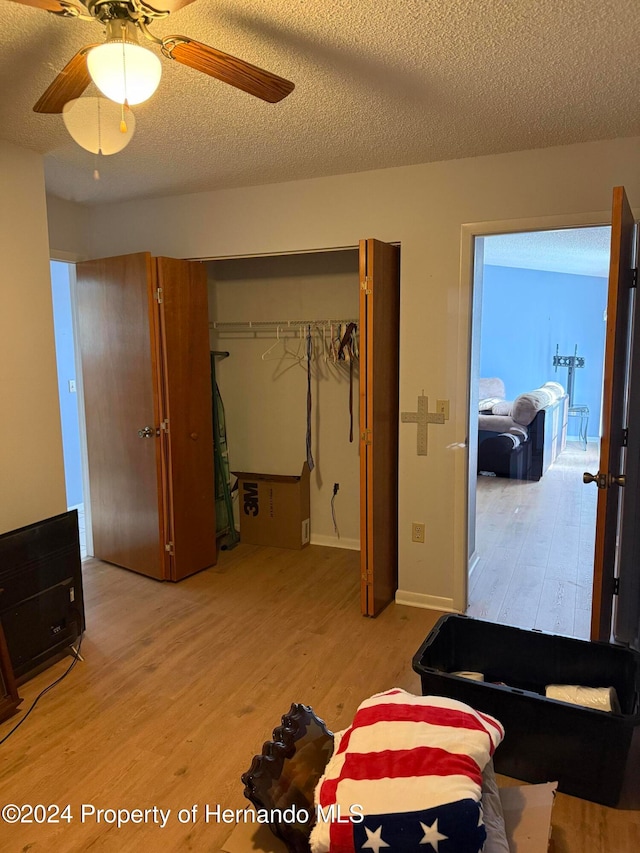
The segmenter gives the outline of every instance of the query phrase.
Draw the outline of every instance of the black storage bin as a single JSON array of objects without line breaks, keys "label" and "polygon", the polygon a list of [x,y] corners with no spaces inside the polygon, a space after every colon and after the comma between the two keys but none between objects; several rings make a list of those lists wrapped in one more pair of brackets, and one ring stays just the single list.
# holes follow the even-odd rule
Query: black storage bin
[{"label": "black storage bin", "polygon": [[[640,723],[640,653],[606,643],[584,641],[490,623],[458,615],[448,615],[440,618],[414,657],[413,668],[421,677],[423,695],[439,695],[454,698],[495,717],[505,726],[505,737],[494,756],[495,769],[503,774],[534,783],[557,781],[561,792],[609,806],[618,804],[634,727]],[[544,694],[547,684],[566,684],[590,687],[615,687],[622,713],[595,710],[547,698]],[[453,671],[483,672],[485,680],[480,682],[453,675]]]}]

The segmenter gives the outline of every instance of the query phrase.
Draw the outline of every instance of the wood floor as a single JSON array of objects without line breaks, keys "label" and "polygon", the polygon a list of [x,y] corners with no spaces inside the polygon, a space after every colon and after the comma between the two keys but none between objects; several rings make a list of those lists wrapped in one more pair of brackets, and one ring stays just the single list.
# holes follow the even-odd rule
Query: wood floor
[{"label": "wood floor", "polygon": [[538,483],[479,475],[477,483],[476,549],[480,559],[470,577],[468,615],[522,628],[536,628],[553,633],[585,639],[590,637],[590,624],[597,489],[582,483],[583,471],[598,471],[598,443],[590,440],[586,452],[581,442],[571,441]]},{"label": "wood floor", "polygon": [[[5,853],[76,853],[80,851],[163,851],[219,851],[234,826],[203,822],[179,824],[177,810],[207,805],[233,809],[246,807],[239,778],[292,701],[310,703],[333,730],[346,726],[359,702],[370,694],[396,685],[420,693],[419,677],[411,669],[411,658],[440,614],[391,604],[376,620],[360,617],[358,553],[313,545],[300,552],[241,545],[220,555],[220,565],[176,585],[163,584],[93,560],[84,561],[87,628],[81,651],[85,659],[41,701],[26,721],[0,749],[0,802],[71,805],[72,823],[4,825],[0,828],[0,849]],[[553,810],[555,853],[636,853],[640,848],[640,812],[609,809],[559,794]],[[81,803],[101,808],[160,808],[172,810],[166,826],[130,824],[121,828],[96,821],[95,815],[82,824],[79,818]],[[67,668],[62,660],[21,687],[25,710],[40,690]],[[0,739],[18,718],[0,725]]]}]

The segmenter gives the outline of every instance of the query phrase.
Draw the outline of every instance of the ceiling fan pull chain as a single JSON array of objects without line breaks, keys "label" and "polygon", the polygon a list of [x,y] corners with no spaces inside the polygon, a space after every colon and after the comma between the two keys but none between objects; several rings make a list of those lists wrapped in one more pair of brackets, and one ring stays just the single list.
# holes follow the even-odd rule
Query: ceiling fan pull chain
[{"label": "ceiling fan pull chain", "polygon": [[123,21],[121,25],[122,43],[123,65],[123,80],[124,98],[122,116],[120,127],[121,132],[126,133],[126,124],[124,120],[124,106],[128,106],[127,78],[126,55],[125,47],[126,43],[126,23]]},{"label": "ceiling fan pull chain", "polygon": [[93,177],[94,181],[100,180],[100,175],[98,167],[99,160],[102,153],[101,123],[101,98],[98,96],[97,103],[97,121],[98,143],[98,149],[95,158]]}]

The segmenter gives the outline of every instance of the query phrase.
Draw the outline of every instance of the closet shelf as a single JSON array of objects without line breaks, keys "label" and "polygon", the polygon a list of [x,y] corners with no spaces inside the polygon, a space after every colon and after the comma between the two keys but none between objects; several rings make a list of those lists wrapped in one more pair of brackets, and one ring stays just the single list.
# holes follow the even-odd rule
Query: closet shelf
[{"label": "closet shelf", "polygon": [[250,331],[254,330],[299,329],[308,326],[325,326],[354,323],[358,323],[358,319],[336,319],[279,320],[267,321],[213,321],[208,324],[211,329],[222,330],[243,330]]}]

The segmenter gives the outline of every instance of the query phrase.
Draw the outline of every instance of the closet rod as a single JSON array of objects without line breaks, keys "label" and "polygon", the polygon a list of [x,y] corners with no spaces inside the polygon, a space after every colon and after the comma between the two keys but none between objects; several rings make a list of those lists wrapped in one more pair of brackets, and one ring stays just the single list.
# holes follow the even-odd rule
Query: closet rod
[{"label": "closet rod", "polygon": [[247,329],[245,330],[274,328],[279,327],[283,329],[292,328],[298,328],[311,325],[321,325],[358,323],[358,320],[352,319],[312,319],[314,320],[248,321],[213,321],[208,324],[211,329]]}]

